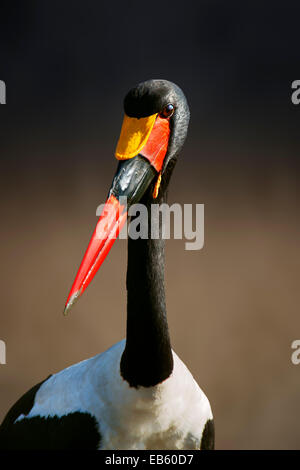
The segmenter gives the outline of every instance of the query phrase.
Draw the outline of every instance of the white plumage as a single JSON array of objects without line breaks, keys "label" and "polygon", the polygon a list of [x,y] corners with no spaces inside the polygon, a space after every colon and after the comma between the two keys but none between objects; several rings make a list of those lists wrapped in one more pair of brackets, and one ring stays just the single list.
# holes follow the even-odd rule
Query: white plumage
[{"label": "white plumage", "polygon": [[57,373],[41,385],[35,397],[35,403],[29,414],[25,417],[21,415],[17,420],[28,419],[36,416],[45,417],[62,416],[76,411],[87,412],[96,418],[100,433],[102,437],[100,448],[104,450],[115,449],[141,450],[150,449],[199,449],[202,435],[207,420],[212,419],[212,413],[208,399],[200,388],[187,368],[173,351],[174,368],[170,377],[160,384],[147,388],[142,387],[136,388],[130,387],[120,374],[120,361],[125,345],[124,339],[101,354],[76,364]]}]

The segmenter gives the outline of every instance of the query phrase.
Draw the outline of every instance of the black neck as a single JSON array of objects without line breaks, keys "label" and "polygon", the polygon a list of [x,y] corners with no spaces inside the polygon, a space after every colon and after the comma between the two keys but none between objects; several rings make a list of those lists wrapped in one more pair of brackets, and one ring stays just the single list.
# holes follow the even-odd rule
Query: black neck
[{"label": "black neck", "polygon": [[[126,346],[121,361],[121,375],[130,385],[136,387],[141,386],[148,387],[156,385],[169,377],[173,369],[173,361],[166,314],[165,292],[164,285],[164,241],[161,237],[161,220],[154,220],[153,224],[159,224],[160,239],[154,239],[134,239],[128,238],[128,254],[127,287],[128,294],[127,307],[127,333]],[[151,190],[141,203],[146,204],[148,211],[148,219],[149,235],[151,228],[151,203],[162,203],[165,199],[165,192],[163,188],[167,182],[163,181],[161,194],[154,202],[151,196]]]}]

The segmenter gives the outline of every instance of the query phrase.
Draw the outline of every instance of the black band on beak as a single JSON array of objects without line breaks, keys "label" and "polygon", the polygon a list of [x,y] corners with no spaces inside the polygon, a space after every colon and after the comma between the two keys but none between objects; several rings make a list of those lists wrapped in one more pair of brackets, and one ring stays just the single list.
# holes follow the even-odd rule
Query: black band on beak
[{"label": "black band on beak", "polygon": [[132,159],[120,161],[110,189],[109,195],[113,194],[118,199],[121,197],[126,197],[128,207],[140,201],[153,180],[157,176],[157,172],[147,159],[140,155],[138,155]]}]

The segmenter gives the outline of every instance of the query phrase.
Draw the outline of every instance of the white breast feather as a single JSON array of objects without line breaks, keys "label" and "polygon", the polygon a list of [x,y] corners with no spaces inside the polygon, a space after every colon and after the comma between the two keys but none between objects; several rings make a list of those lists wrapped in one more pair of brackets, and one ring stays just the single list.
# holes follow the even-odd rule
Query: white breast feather
[{"label": "white breast feather", "polygon": [[208,399],[199,387],[186,367],[173,351],[174,368],[170,377],[159,385],[147,388],[141,387],[137,389],[129,386],[120,374],[120,361],[125,345],[125,339],[103,353],[74,365],[52,376],[41,386],[36,395],[35,403],[29,414],[25,418],[22,414],[17,420],[38,416],[46,417],[61,416],[78,411],[87,412],[96,418],[101,436],[101,449],[199,449],[202,434],[206,421],[213,418]]}]

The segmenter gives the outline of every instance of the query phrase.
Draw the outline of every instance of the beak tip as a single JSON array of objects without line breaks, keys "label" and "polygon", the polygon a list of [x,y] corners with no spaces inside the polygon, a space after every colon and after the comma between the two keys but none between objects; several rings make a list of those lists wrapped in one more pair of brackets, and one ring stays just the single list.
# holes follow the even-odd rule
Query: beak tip
[{"label": "beak tip", "polygon": [[67,316],[68,312],[70,308],[69,304],[67,304],[64,309],[63,311],[63,315],[66,316]]},{"label": "beak tip", "polygon": [[80,290],[72,294],[72,295],[66,305],[63,312],[63,315],[66,316],[72,307],[76,302],[80,296],[81,293]]}]

